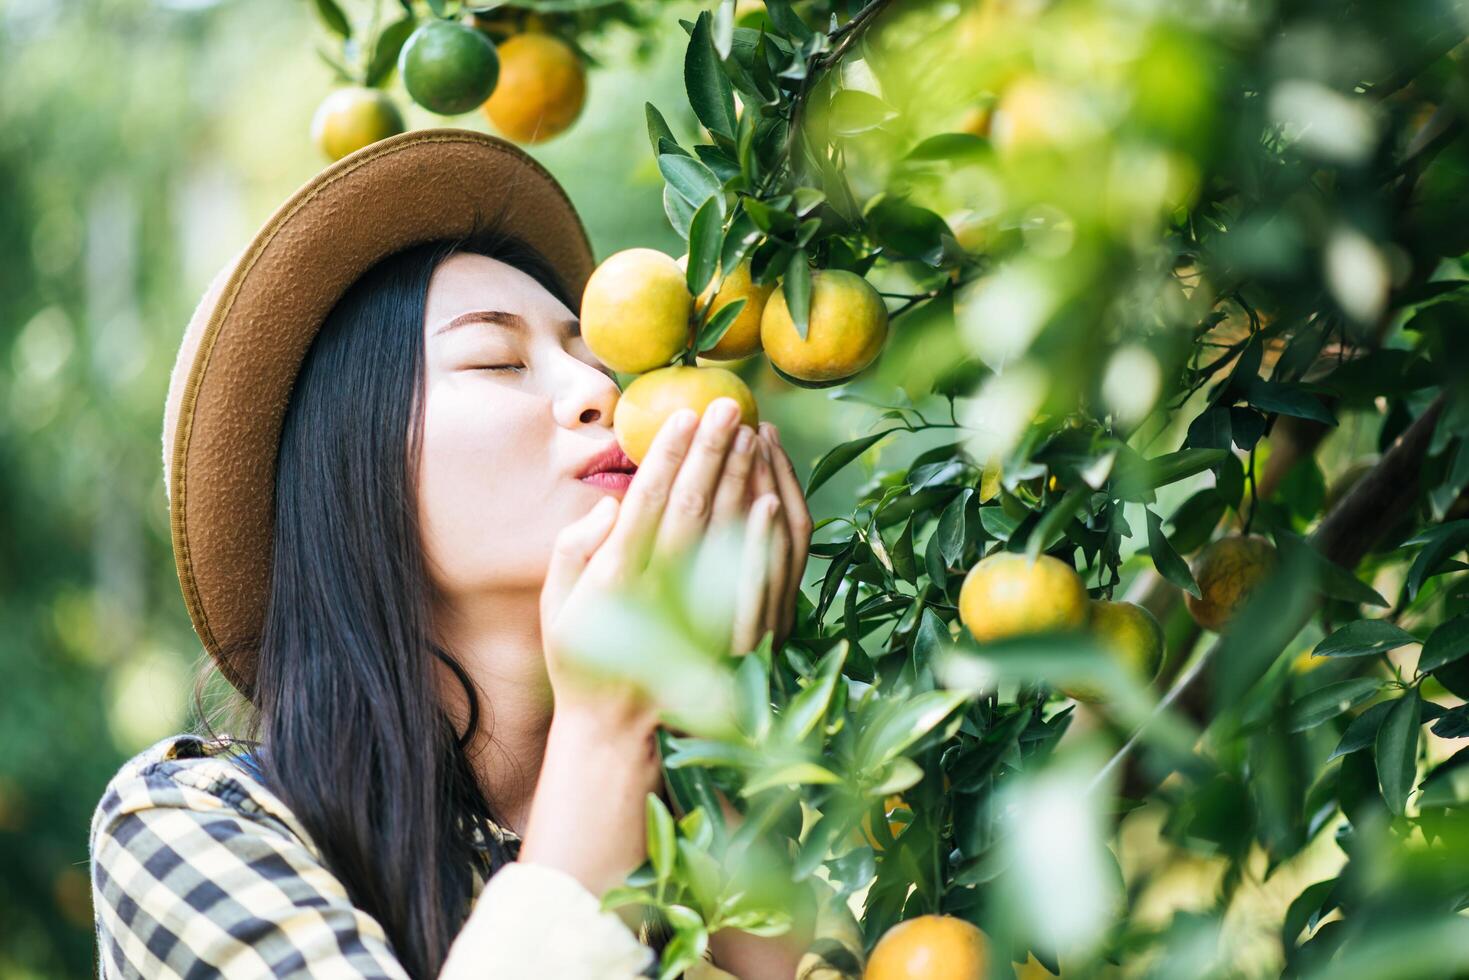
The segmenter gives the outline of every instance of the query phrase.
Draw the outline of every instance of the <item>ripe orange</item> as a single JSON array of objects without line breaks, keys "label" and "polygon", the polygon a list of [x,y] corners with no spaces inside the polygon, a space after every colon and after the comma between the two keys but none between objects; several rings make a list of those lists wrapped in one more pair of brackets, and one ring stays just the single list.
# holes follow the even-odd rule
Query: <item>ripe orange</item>
[{"label": "ripe orange", "polygon": [[772,365],[784,374],[801,382],[832,383],[849,378],[868,366],[879,355],[888,333],[888,315],[881,296],[866,280],[852,272],[841,270],[816,270],[812,275],[807,335],[803,341],[797,332],[782,290],[772,292],[761,319],[761,342]]},{"label": "ripe orange", "polygon": [[390,98],[380,90],[358,86],[335,89],[318,106],[311,123],[311,138],[329,159],[336,160],[372,143],[404,131],[404,123],[401,114]]},{"label": "ripe orange", "polygon": [[964,920],[944,915],[925,915],[896,924],[884,934],[872,952],[863,975],[864,980],[984,980],[988,964],[989,952],[987,937],[978,927]]},{"label": "ripe orange", "polygon": [[[760,350],[761,319],[768,300],[775,286],[753,283],[749,261],[744,259],[720,282],[709,311],[711,316],[730,303],[742,298],[747,302],[715,347],[701,353],[700,357],[716,360],[735,360],[751,356]],[[701,303],[707,301],[713,284],[698,297]],[[687,255],[679,259],[680,268],[686,268]]]},{"label": "ripe orange", "polygon": [[399,54],[399,74],[411,98],[426,109],[442,115],[455,115],[470,111],[485,101],[495,87],[499,74],[499,62],[494,45],[484,33],[466,25],[435,18],[423,23],[410,35]]},{"label": "ripe orange", "polygon": [[620,445],[634,462],[641,462],[663,422],[676,411],[687,407],[700,414],[718,397],[731,397],[741,406],[741,422],[754,428],[758,423],[758,408],[748,386],[735,374],[720,368],[705,368],[676,365],[649,372],[634,380],[621,395],[614,412],[614,431]]},{"label": "ripe orange", "polygon": [[601,263],[589,278],[581,301],[581,333],[591,352],[614,371],[640,373],[664,366],[687,348],[693,304],[683,273],[674,259],[653,249],[635,248],[616,253]]},{"label": "ripe orange", "polygon": [[1267,539],[1254,534],[1246,536],[1232,536],[1219,539],[1206,546],[1195,559],[1192,570],[1201,593],[1201,599],[1188,594],[1186,600],[1188,610],[1198,624],[1207,629],[1219,631],[1224,628],[1273,569],[1276,562],[1276,549]]},{"label": "ripe orange", "polygon": [[[1162,663],[1165,649],[1164,634],[1160,623],[1150,611],[1139,605],[1124,601],[1093,600],[1090,605],[1089,628],[1121,665],[1143,683],[1151,682],[1157,675]],[[1075,700],[1093,702],[1102,700],[1102,693],[1084,685],[1061,687],[1062,692]]]},{"label": "ripe orange", "polygon": [[536,143],[549,139],[567,129],[580,114],[586,95],[586,75],[581,59],[567,43],[549,34],[530,32],[513,36],[499,45],[500,79],[492,94],[483,106],[486,116],[501,133],[518,143]]},{"label": "ripe orange", "polygon": [[1023,554],[999,552],[982,559],[967,574],[960,592],[959,607],[961,621],[979,642],[989,642],[1017,635],[1053,630],[1077,629],[1084,625],[1088,616],[1089,600],[1082,578],[1068,565],[1053,556],[1039,555],[1033,563]]},{"label": "ripe orange", "polygon": [[[911,821],[911,812],[901,795],[893,794],[885,798],[883,805],[887,820],[889,835],[895,840]],[[883,843],[879,841],[873,829],[870,809],[863,816],[859,830],[860,841],[873,848],[879,854],[885,849]],[[894,819],[900,812],[907,815],[900,819]]]}]

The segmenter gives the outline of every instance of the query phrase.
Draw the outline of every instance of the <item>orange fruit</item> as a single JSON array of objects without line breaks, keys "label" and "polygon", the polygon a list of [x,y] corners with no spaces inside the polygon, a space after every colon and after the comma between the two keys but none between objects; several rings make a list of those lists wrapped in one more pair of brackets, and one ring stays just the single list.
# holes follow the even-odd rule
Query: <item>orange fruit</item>
[{"label": "orange fruit", "polygon": [[1202,628],[1221,631],[1247,601],[1253,592],[1275,567],[1277,550],[1266,538],[1253,535],[1224,537],[1207,545],[1194,560],[1192,571],[1201,593],[1200,599],[1188,593],[1185,598],[1189,612]]},{"label": "orange fruit", "polygon": [[701,415],[711,402],[721,397],[731,397],[741,406],[741,423],[753,427],[758,426],[758,410],[751,390],[736,374],[720,368],[706,368],[675,365],[650,372],[635,379],[621,395],[614,412],[614,431],[621,447],[634,462],[641,463],[662,423],[678,410],[688,408]]},{"label": "orange fruit", "polygon": [[782,289],[772,292],[761,319],[761,342],[773,366],[786,376],[804,382],[831,383],[849,378],[868,366],[879,355],[888,333],[888,314],[881,296],[864,278],[844,270],[817,270],[812,273],[807,335],[804,340],[798,335]]},{"label": "orange fruit", "polygon": [[989,957],[988,942],[984,933],[972,923],[947,915],[925,915],[896,924],[884,934],[873,950],[863,974],[864,980],[985,980]]},{"label": "orange fruit", "polygon": [[501,133],[518,143],[537,143],[551,138],[568,128],[582,111],[586,92],[586,75],[581,59],[567,43],[549,34],[530,32],[513,36],[499,45],[500,71],[499,83],[483,106],[486,116]]},{"label": "orange fruit", "polygon": [[[743,298],[746,302],[718,343],[698,356],[713,360],[736,360],[751,356],[761,349],[760,333],[762,315],[775,284],[763,285],[753,282],[749,260],[743,260],[719,283],[709,310],[710,317],[732,302]],[[699,296],[699,303],[708,302],[712,283]],[[687,255],[678,259],[680,267],[686,269]]]},{"label": "orange fruit", "polygon": [[[1150,611],[1139,605],[1124,601],[1093,600],[1090,605],[1089,628],[1121,665],[1143,683],[1151,682],[1157,675],[1163,661],[1165,648],[1164,635],[1161,625]],[[1094,702],[1102,700],[1102,693],[1084,685],[1061,687],[1062,692],[1076,700]]]},{"label": "orange fruit", "polygon": [[982,559],[966,575],[959,597],[960,619],[979,642],[990,642],[1013,636],[1053,630],[1077,629],[1085,624],[1089,610],[1089,599],[1082,579],[1069,565],[1052,556],[1042,555],[1032,561],[1022,554],[999,552]]},{"label": "orange fruit", "polygon": [[398,109],[389,97],[380,90],[358,86],[335,89],[318,106],[311,123],[311,138],[328,159],[336,160],[372,143],[404,131],[404,122]]},{"label": "orange fruit", "polygon": [[399,55],[399,74],[411,98],[426,109],[441,115],[455,115],[470,111],[484,102],[496,85],[499,74],[499,62],[494,45],[484,33],[466,25],[435,18],[422,23],[409,37]]},{"label": "orange fruit", "polygon": [[685,275],[674,259],[653,249],[633,248],[613,254],[601,263],[588,279],[582,298],[580,323],[582,336],[592,353],[614,371],[640,373],[664,366],[687,348],[694,301],[686,286]]},{"label": "orange fruit", "polygon": [[[888,835],[895,840],[911,821],[911,816],[900,820],[893,817],[900,811],[912,814],[901,795],[893,794],[884,799],[883,807],[887,817]],[[884,845],[877,838],[873,829],[870,810],[863,815],[860,828],[861,841],[880,853],[884,850]]]}]

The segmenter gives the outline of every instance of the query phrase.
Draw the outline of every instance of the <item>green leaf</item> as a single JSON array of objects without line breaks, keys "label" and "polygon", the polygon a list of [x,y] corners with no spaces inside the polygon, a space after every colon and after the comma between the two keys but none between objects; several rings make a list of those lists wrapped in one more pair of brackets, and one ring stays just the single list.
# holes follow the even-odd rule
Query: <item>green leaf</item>
[{"label": "green leaf", "polygon": [[650,102],[646,102],[645,107],[645,113],[649,139],[655,156],[663,154],[660,148],[660,141],[665,140],[677,147],[677,141],[672,131],[661,112]]},{"label": "green leaf", "polygon": [[1469,616],[1460,616],[1442,623],[1432,631],[1425,643],[1419,659],[1418,667],[1419,673],[1426,673],[1444,665],[1459,659],[1469,652]]},{"label": "green leaf", "polygon": [[364,80],[368,87],[378,87],[390,74],[394,68],[403,45],[416,28],[416,20],[411,17],[405,17],[384,28],[378,35]]},{"label": "green leaf", "polygon": [[944,133],[923,140],[907,153],[906,159],[913,161],[926,161],[980,159],[990,155],[991,149],[989,141],[981,137],[967,133]]},{"label": "green leaf", "polygon": [[1110,485],[1113,492],[1124,499],[1140,499],[1149,491],[1181,481],[1209,469],[1230,456],[1228,451],[1221,449],[1186,449],[1144,461],[1134,456],[1121,456],[1113,470]]},{"label": "green leaf", "polygon": [[986,533],[1000,541],[1008,542],[1017,528],[1023,522],[1023,518],[1009,515],[999,506],[984,506],[979,509],[980,522]]},{"label": "green leaf", "polygon": [[798,762],[779,766],[757,776],[741,789],[741,796],[752,796],[766,789],[779,786],[841,783],[841,778],[827,768],[811,762]]},{"label": "green leaf", "polygon": [[1244,393],[1249,404],[1263,411],[1309,419],[1329,425],[1336,426],[1336,419],[1320,398],[1296,384],[1255,379],[1245,387]]},{"label": "green leaf", "polygon": [[910,583],[916,584],[918,572],[914,552],[913,530],[914,518],[910,517],[890,550],[890,554],[895,573]]},{"label": "green leaf", "polygon": [[668,905],[661,910],[673,930],[673,935],[664,948],[660,961],[659,980],[672,980],[683,975],[689,968],[702,959],[708,946],[708,933],[700,916],[694,910],[678,905]]},{"label": "green leaf", "polygon": [[1361,604],[1385,607],[1389,605],[1388,601],[1375,590],[1358,579],[1352,571],[1337,564],[1326,557],[1305,538],[1283,527],[1275,530],[1276,541],[1282,553],[1293,551],[1300,552],[1314,572],[1318,588],[1324,595],[1356,604]]},{"label": "green leaf", "polygon": [[1415,599],[1419,590],[1427,579],[1439,573],[1444,562],[1469,544],[1469,520],[1457,520],[1446,523],[1411,540],[1407,544],[1423,544],[1424,546],[1411,567],[1405,583],[1408,599]]},{"label": "green leaf", "polygon": [[1197,598],[1201,598],[1201,592],[1187,564],[1174,549],[1163,530],[1161,518],[1149,508],[1144,508],[1148,527],[1149,554],[1159,574],[1170,582]]},{"label": "green leaf", "polygon": [[855,89],[843,89],[834,95],[829,105],[828,123],[832,132],[839,136],[855,135],[875,129],[894,119],[900,114],[881,99],[867,92]]},{"label": "green leaf", "polygon": [[1350,657],[1380,654],[1408,644],[1415,644],[1420,642],[1416,637],[1387,620],[1358,620],[1338,629],[1316,646],[1313,656],[1330,657]]},{"label": "green leaf", "polygon": [[761,238],[759,230],[754,221],[744,210],[739,209],[725,234],[721,249],[720,264],[721,273],[727,276],[734,270]]},{"label": "green leaf", "polygon": [[820,459],[812,471],[805,492],[808,497],[844,467],[856,459],[882,439],[896,430],[887,429],[836,446]]},{"label": "green leaf", "polygon": [[924,770],[909,758],[899,756],[891,762],[884,773],[870,791],[872,795],[885,797],[891,794],[901,793],[915,785],[923,778]]},{"label": "green leaf", "polygon": [[675,232],[681,237],[687,239],[694,212],[694,208],[682,195],[675,191],[671,185],[665,185],[663,192],[663,199],[665,214]]},{"label": "green leaf", "polygon": [[947,505],[940,515],[934,535],[939,544],[940,553],[947,567],[956,567],[962,557],[966,538],[966,509],[968,502],[974,491],[970,488],[966,487]]},{"label": "green leaf", "polygon": [[897,258],[913,258],[937,267],[943,259],[943,243],[946,236],[952,240],[953,234],[945,221],[936,213],[885,193],[874,199],[867,207],[865,217],[870,233],[883,246],[885,253]]},{"label": "green leaf", "polygon": [[695,352],[702,353],[717,345],[746,305],[746,299],[742,297],[729,302],[720,307],[709,319],[698,335]]},{"label": "green leaf", "polygon": [[1347,711],[1377,694],[1383,688],[1383,682],[1374,678],[1352,678],[1327,685],[1304,695],[1292,703],[1289,712],[1290,718],[1289,731],[1300,732],[1316,726]]},{"label": "green leaf", "polygon": [[325,27],[345,40],[350,39],[351,35],[351,26],[340,6],[333,0],[315,0],[314,7],[319,19]]},{"label": "green leaf", "polygon": [[1076,488],[1066,492],[1059,502],[1047,509],[1031,531],[1027,539],[1026,556],[1033,560],[1060,540],[1067,525],[1091,492],[1083,488]]},{"label": "green leaf", "polygon": [[717,267],[723,232],[723,202],[718,194],[707,198],[697,208],[690,223],[688,241],[688,256],[686,264],[686,281],[691,294],[698,297],[710,283]]},{"label": "green leaf", "polygon": [[1459,751],[1431,771],[1425,778],[1420,787],[1419,807],[1424,809],[1431,808],[1456,807],[1469,802],[1469,747]]},{"label": "green leaf", "polygon": [[844,641],[826,655],[818,668],[818,675],[811,684],[791,699],[780,719],[780,735],[783,741],[794,743],[802,741],[820,722],[828,707],[847,654],[847,645]]},{"label": "green leaf", "polygon": [[676,856],[675,841],[675,825],[671,815],[657,794],[649,792],[646,802],[647,846],[649,858],[660,886],[666,884],[673,873]]},{"label": "green leaf", "polygon": [[735,0],[722,0],[713,13],[712,32],[712,37],[714,48],[721,59],[727,59],[730,54],[733,39]]},{"label": "green leaf", "polygon": [[739,769],[751,767],[759,762],[759,756],[750,748],[715,739],[682,737],[670,739],[670,752],[665,760],[665,765],[672,770],[690,767],[712,768],[725,767]]},{"label": "green leaf", "polygon": [[803,342],[807,338],[811,290],[811,275],[808,255],[804,249],[796,249],[788,263],[782,288],[788,311],[798,335]]},{"label": "green leaf", "polygon": [[700,122],[712,133],[733,141],[736,123],[732,86],[721,65],[712,37],[711,17],[708,11],[702,11],[696,21],[686,52],[684,66],[685,84],[691,106]]},{"label": "green leaf", "polygon": [[944,623],[931,609],[925,608],[921,613],[917,630],[915,631],[913,645],[913,656],[924,665],[931,664],[936,653],[948,645],[951,640],[948,628]]},{"label": "green leaf", "polygon": [[1312,922],[1320,917],[1327,901],[1337,886],[1337,878],[1332,878],[1314,884],[1306,888],[1291,902],[1283,922],[1281,937],[1285,949],[1290,950],[1295,946],[1303,931],[1311,927]]},{"label": "green leaf", "polygon": [[761,657],[753,653],[743,657],[735,673],[737,724],[742,732],[756,742],[763,740],[769,729],[771,720],[769,677],[765,663]]},{"label": "green leaf", "polygon": [[693,157],[666,153],[658,156],[658,166],[668,185],[693,208],[697,208],[713,197],[722,199],[722,189],[719,180],[707,166]]},{"label": "green leaf", "polygon": [[1328,758],[1328,762],[1340,757],[1373,745],[1383,720],[1395,702],[1391,701],[1384,701],[1371,706],[1351,721],[1335,749]]},{"label": "green leaf", "polygon": [[1408,796],[1415,782],[1421,703],[1417,689],[1411,688],[1395,702],[1383,722],[1377,736],[1374,749],[1380,790],[1392,813],[1399,816],[1404,814]]},{"label": "green leaf", "polygon": [[1431,730],[1434,734],[1442,738],[1460,738],[1469,737],[1469,704],[1464,704],[1449,710],[1435,722]]},{"label": "green leaf", "polygon": [[862,736],[858,751],[859,764],[862,770],[877,770],[887,765],[901,753],[945,720],[969,698],[966,692],[954,690],[936,690],[920,694],[907,701]]}]

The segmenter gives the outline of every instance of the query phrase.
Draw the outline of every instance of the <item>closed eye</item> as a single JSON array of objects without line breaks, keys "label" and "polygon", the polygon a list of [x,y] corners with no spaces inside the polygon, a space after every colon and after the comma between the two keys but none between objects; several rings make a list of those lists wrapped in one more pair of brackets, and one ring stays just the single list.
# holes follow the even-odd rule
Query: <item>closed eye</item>
[{"label": "closed eye", "polygon": [[476,366],[471,370],[494,372],[510,372],[517,373],[524,370],[525,366],[517,363],[516,364],[482,365]]}]

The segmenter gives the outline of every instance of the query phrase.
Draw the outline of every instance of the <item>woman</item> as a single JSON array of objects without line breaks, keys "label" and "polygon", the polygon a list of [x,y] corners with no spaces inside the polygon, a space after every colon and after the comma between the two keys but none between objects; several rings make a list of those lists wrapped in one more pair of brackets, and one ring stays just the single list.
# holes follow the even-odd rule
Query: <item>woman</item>
[{"label": "woman", "polygon": [[[479,133],[434,129],[397,136],[337,162],[291,197],[210,287],[184,336],[165,411],[165,476],[180,584],[201,642],[249,707],[251,753],[226,736],[168,738],[127,763],[110,784],[94,817],[91,841],[101,976],[634,977],[652,969],[654,952],[596,898],[644,861],[644,797],[661,786],[653,710],[637,691],[593,685],[565,665],[566,624],[591,600],[640,574],[650,557],[691,547],[712,523],[739,522],[768,547],[747,576],[732,642],[738,650],[790,627],[811,524],[774,427],[741,428],[732,401],[670,419],[637,472],[610,435],[618,388],[578,339],[574,308],[593,261],[580,222],[555,181],[520,151]],[[813,926],[774,939],[733,932],[712,936],[706,976],[840,976],[858,944],[838,902],[823,901]]]}]

